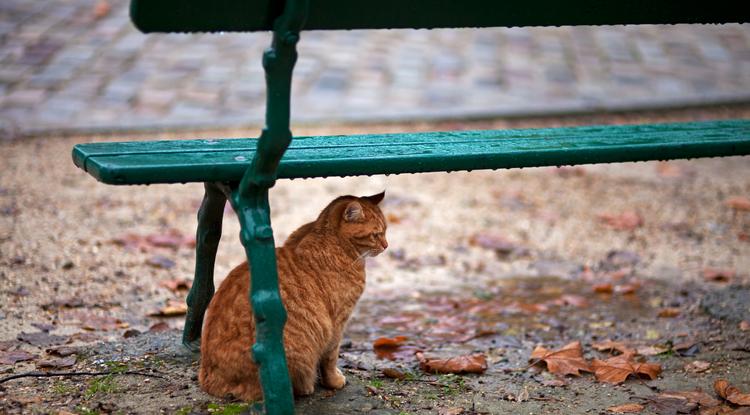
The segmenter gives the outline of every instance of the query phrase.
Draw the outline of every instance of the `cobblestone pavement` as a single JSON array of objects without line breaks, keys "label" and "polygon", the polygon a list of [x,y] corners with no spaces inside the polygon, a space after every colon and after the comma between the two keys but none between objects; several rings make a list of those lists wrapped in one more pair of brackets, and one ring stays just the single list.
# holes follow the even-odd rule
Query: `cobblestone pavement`
[{"label": "cobblestone pavement", "polygon": [[[461,116],[494,116],[673,106],[699,103],[750,102],[750,25],[734,25],[482,29],[470,30],[413,30],[322,32],[303,33],[293,89],[293,116],[295,121],[379,121]],[[269,34],[140,34],[128,21],[127,0],[63,0],[49,1],[3,0],[0,4],[0,131],[34,133],[55,130],[89,130],[232,126],[258,123],[263,117],[264,92],[261,53],[270,40]]]}]

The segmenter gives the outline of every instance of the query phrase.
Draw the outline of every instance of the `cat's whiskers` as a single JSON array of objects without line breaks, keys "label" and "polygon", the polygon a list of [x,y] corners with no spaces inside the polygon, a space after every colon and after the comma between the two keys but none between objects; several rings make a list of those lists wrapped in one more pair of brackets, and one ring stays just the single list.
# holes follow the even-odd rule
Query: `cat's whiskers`
[{"label": "cat's whiskers", "polygon": [[353,265],[369,256],[371,256],[372,252],[372,250],[367,250],[363,252],[350,264]]}]

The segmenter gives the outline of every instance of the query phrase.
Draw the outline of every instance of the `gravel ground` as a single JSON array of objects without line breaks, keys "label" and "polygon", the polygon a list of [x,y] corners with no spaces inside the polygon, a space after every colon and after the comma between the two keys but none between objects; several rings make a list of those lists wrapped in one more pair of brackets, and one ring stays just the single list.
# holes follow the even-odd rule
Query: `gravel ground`
[{"label": "gravel ground", "polygon": [[[624,388],[592,388],[590,378],[562,388],[539,387],[531,377],[507,371],[522,366],[537,341],[556,347],[579,338],[586,344],[604,336],[658,341],[648,336],[649,330],[680,337],[681,333],[704,343],[701,360],[714,359],[716,369],[746,391],[750,388],[750,375],[740,362],[748,357],[746,349],[726,350],[721,345],[746,341],[747,334],[736,329],[738,322],[749,317],[747,309],[717,312],[722,321],[709,316],[714,304],[721,304],[723,283],[703,281],[706,268],[720,269],[736,286],[728,292],[741,292],[747,284],[750,265],[750,213],[732,208],[727,201],[734,197],[750,197],[750,157],[682,161],[614,164],[577,167],[280,181],[270,194],[277,242],[314,217],[329,200],[341,194],[371,194],[386,189],[385,211],[389,219],[389,253],[368,262],[368,286],[351,326],[342,360],[352,384],[337,394],[322,392],[298,404],[303,413],[385,412],[432,413],[456,407],[492,413],[596,412],[650,390],[636,383]],[[194,255],[190,243],[202,189],[200,184],[119,187],[102,185],[73,166],[69,151],[76,142],[94,141],[94,137],[43,137],[0,143],[5,162],[0,173],[0,352],[18,348],[48,359],[43,350],[66,343],[77,350],[76,370],[129,369],[164,373],[167,379],[123,375],[96,383],[93,378],[27,379],[0,384],[0,410],[10,412],[88,411],[138,413],[229,410],[227,402],[210,398],[196,389],[196,363],[176,346],[181,319],[148,316],[185,295],[168,283],[191,278]],[[543,319],[557,318],[571,329],[552,337],[529,320],[505,322],[513,329],[500,339],[509,354],[484,375],[468,377],[453,389],[454,378],[405,385],[379,376],[379,371],[391,362],[375,359],[370,344],[377,336],[398,334],[398,330],[382,322],[382,316],[424,309],[430,300],[449,292],[461,301],[477,297],[477,290],[517,295],[555,285],[561,292],[591,297],[590,286],[600,281],[613,251],[629,262],[629,274],[643,283],[638,295],[646,306],[635,308],[626,301],[595,302],[587,312],[563,309],[543,314]],[[300,135],[381,131],[553,126],[586,123],[623,123],[715,118],[748,118],[748,106],[660,113],[462,123],[340,126],[295,131]],[[232,211],[228,211],[216,269],[217,283],[243,256]],[[707,376],[685,379],[681,360],[668,360],[655,388],[711,387]],[[459,346],[433,342],[427,349],[439,353],[483,351],[489,354],[494,346],[481,340]],[[0,364],[0,374],[21,373],[38,367],[41,357],[14,364]],[[683,312],[674,320],[653,318],[660,308],[675,303]],[[605,223],[636,217],[637,226],[623,231]],[[527,384],[532,400],[506,399]],[[196,136],[243,136],[256,132],[227,131]],[[704,313],[699,305],[706,292],[717,298]],[[590,330],[592,319],[621,323]],[[624,322],[627,315],[642,316],[644,321]],[[398,367],[414,368],[414,362],[395,361]]]}]

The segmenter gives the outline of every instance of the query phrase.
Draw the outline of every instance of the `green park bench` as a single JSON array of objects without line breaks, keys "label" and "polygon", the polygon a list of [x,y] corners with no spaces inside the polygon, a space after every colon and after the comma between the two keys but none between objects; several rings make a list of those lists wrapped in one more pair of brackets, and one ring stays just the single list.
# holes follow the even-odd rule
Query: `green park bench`
[{"label": "green park bench", "polygon": [[259,366],[266,412],[275,414],[293,414],[294,406],[282,340],[286,313],[279,294],[273,235],[269,217],[268,191],[279,178],[344,176],[526,167],[740,155],[750,154],[750,120],[737,120],[619,126],[591,126],[567,128],[484,131],[465,131],[293,138],[290,128],[290,95],[292,72],[297,56],[295,47],[302,30],[334,29],[443,28],[472,27],[708,23],[746,23],[750,15],[748,3],[732,1],[692,2],[669,0],[603,2],[594,0],[506,0],[389,0],[367,1],[345,0],[131,0],[131,18],[142,32],[182,32],[273,31],[272,43],[263,56],[267,87],[266,125],[259,138],[89,143],[76,145],[73,150],[74,163],[103,183],[119,185],[203,182],[206,190],[198,215],[195,280],[187,300],[189,306],[182,342],[193,350],[198,350],[204,313],[214,292],[213,274],[225,203],[229,201],[236,211],[241,224],[241,240],[252,268],[251,300],[256,322],[256,343],[252,348],[253,357]]}]

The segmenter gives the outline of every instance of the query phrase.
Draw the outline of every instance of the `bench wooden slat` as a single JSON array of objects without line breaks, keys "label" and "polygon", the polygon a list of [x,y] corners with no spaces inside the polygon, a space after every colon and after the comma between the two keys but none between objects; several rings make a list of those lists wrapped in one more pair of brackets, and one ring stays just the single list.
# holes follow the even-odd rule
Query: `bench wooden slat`
[{"label": "bench wooden slat", "polygon": [[[683,123],[612,126],[595,126],[541,129],[468,131],[311,137],[295,138],[279,165],[279,178],[295,178],[407,173],[525,167],[739,155],[750,154],[750,119]],[[100,181],[110,184],[144,184],[190,182],[235,182],[241,178],[255,151],[256,139],[221,139],[217,140],[182,140],[147,142],[123,142],[80,144],[73,149],[74,162]]]},{"label": "bench wooden slat", "polygon": [[[332,0],[310,0],[310,8],[304,30],[339,29],[432,28],[539,26],[637,24],[710,23],[749,22],[750,6],[742,1],[717,0],[709,2],[690,2],[674,0],[649,1],[645,0],[620,1],[582,0],[535,0],[513,1],[483,0],[380,0],[376,1]],[[279,15],[283,2],[271,0],[131,0],[131,16],[134,23],[142,32],[178,32],[263,31],[272,30],[273,17]]]}]

